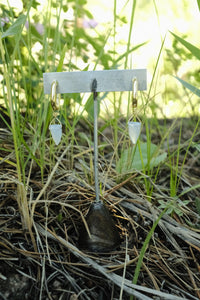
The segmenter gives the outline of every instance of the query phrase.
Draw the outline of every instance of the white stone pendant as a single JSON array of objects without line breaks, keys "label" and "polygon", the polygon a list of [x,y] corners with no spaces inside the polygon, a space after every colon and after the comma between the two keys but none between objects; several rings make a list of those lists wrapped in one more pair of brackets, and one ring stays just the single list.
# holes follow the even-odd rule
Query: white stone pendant
[{"label": "white stone pendant", "polygon": [[137,143],[138,138],[140,134],[141,128],[141,123],[139,122],[128,122],[128,126],[129,136],[131,140],[134,145]]},{"label": "white stone pendant", "polygon": [[56,145],[58,145],[60,143],[62,135],[62,125],[60,124],[50,124],[49,127],[49,129],[51,133],[53,139]]}]

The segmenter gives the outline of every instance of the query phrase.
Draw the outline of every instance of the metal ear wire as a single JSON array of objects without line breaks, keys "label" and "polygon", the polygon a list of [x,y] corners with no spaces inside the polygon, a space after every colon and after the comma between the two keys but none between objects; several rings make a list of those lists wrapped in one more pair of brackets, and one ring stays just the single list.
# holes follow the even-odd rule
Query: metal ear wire
[{"label": "metal ear wire", "polygon": [[138,82],[136,77],[132,79],[132,106],[133,112],[134,114],[134,110],[137,106],[138,92]]},{"label": "metal ear wire", "polygon": [[53,117],[54,117],[49,126],[49,129],[51,133],[53,139],[56,145],[57,145],[60,143],[62,135],[62,125],[59,119],[57,118],[59,114],[59,98],[57,95],[57,89],[58,83],[56,80],[52,82],[51,89],[51,103],[53,110]]},{"label": "metal ear wire", "polygon": [[[139,122],[134,121],[130,121],[129,120],[128,125],[129,136],[131,140],[134,145],[136,144],[141,130],[141,123]],[[134,111],[137,106],[138,94],[138,82],[136,77],[132,79],[132,107],[133,119],[135,119],[134,113],[135,113]]]},{"label": "metal ear wire", "polygon": [[57,89],[58,83],[55,79],[52,83],[51,88],[51,103],[53,110],[58,110],[59,108],[59,99],[57,95]]}]

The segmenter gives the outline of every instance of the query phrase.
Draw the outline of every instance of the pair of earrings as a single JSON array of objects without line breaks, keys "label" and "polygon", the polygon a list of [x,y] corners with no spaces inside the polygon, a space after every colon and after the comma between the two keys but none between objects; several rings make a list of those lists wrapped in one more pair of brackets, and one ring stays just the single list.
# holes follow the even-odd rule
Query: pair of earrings
[{"label": "pair of earrings", "polygon": [[[130,121],[129,120],[128,125],[129,136],[133,144],[135,145],[137,141],[140,134],[141,128],[141,123],[139,122]],[[136,78],[135,77],[132,81],[133,88],[132,101],[132,107],[133,113],[134,115],[134,111],[137,106],[138,90],[138,82]]]},{"label": "pair of earrings", "polygon": [[[59,113],[60,100],[57,94],[57,89],[58,83],[56,80],[52,82],[51,89],[51,104],[54,112],[53,113],[53,117],[54,117],[49,126],[49,129],[51,133],[53,139],[56,145],[60,143],[62,135],[62,125],[60,121],[57,117],[58,117]],[[141,128],[141,123],[139,122],[130,121],[129,120],[128,125],[129,136],[133,144],[135,145],[137,141],[140,134]],[[132,104],[133,113],[135,112],[134,111],[137,106],[138,82],[136,78],[134,78],[132,82],[133,87]]]},{"label": "pair of earrings", "polygon": [[50,132],[55,143],[57,145],[60,143],[62,135],[62,125],[59,119],[58,118],[59,112],[60,100],[57,94],[57,90],[58,82],[54,80],[51,86],[51,103],[53,110],[53,119],[50,124],[49,127]]}]

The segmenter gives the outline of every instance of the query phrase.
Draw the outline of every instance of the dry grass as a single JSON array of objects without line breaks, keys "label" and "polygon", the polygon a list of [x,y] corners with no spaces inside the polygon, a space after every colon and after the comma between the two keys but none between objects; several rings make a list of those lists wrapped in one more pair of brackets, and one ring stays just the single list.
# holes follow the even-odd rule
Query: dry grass
[{"label": "dry grass", "polygon": [[[49,156],[48,139],[46,149],[46,168],[43,185],[41,181],[40,169],[33,163],[27,167],[27,178],[30,174],[29,187],[27,191],[29,209],[32,217],[32,240],[29,233],[23,231],[16,199],[17,195],[16,187],[17,177],[14,165],[15,158],[11,136],[7,128],[1,128],[0,133],[2,143],[1,147],[9,151],[1,150],[0,173],[0,184],[1,188],[0,201],[0,295],[6,299],[4,290],[7,283],[7,296],[10,290],[9,299],[18,299],[19,289],[14,290],[10,285],[9,276],[18,274],[21,284],[18,286],[26,299],[129,299],[130,293],[138,299],[200,299],[200,217],[196,210],[194,201],[195,197],[200,197],[200,190],[196,189],[184,194],[181,200],[191,200],[187,207],[182,207],[183,215],[164,215],[152,237],[145,254],[137,285],[132,284],[135,269],[143,243],[154,222],[159,215],[158,200],[171,201],[169,194],[169,167],[162,165],[155,185],[150,178],[146,177],[154,187],[151,202],[147,200],[143,183],[144,174],[136,172],[123,179],[116,174],[114,160],[110,163],[112,147],[109,147],[99,160],[101,166],[99,175],[102,186],[102,198],[112,214],[121,236],[122,241],[120,247],[110,253],[92,253],[79,249],[78,244],[79,230],[84,221],[84,217],[91,203],[95,199],[93,176],[93,171],[91,167],[91,149],[84,145],[76,146],[69,144],[68,149],[64,146],[57,149],[55,153],[55,166],[51,166],[51,160]],[[180,192],[198,183],[200,174],[200,159],[191,152],[185,164],[179,186]],[[154,135],[155,141],[159,136]],[[73,161],[70,157],[73,152]],[[176,147],[174,142],[171,147]],[[195,140],[199,140],[198,134]]]}]

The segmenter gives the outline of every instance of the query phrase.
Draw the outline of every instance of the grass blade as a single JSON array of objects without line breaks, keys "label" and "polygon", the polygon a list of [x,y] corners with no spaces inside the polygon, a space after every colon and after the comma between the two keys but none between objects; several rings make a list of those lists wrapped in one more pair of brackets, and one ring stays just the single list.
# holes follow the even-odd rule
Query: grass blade
[{"label": "grass blade", "polygon": [[183,86],[191,91],[199,97],[200,97],[200,90],[192,85],[181,79],[175,76],[174,76]]},{"label": "grass blade", "polygon": [[134,15],[135,17],[136,3],[137,1],[135,0],[134,2],[133,0],[132,11],[130,22],[129,33],[127,44],[127,53],[125,62],[124,66],[125,70],[127,67],[128,59],[128,55],[130,48],[131,40],[131,36],[133,27]]},{"label": "grass blade", "polygon": [[6,31],[6,32],[3,33],[1,37],[2,39],[6,37],[11,36],[18,35],[21,30],[22,26],[24,26],[26,18],[26,16],[24,15],[20,15],[17,19]]},{"label": "grass blade", "polygon": [[[165,213],[169,206],[169,204],[160,214],[157,219],[153,224],[153,225],[146,238],[142,247],[137,264],[135,271],[134,276],[132,283],[135,284],[137,283],[138,278],[142,264],[144,256],[148,246],[150,240],[160,220]],[[130,300],[133,300],[133,296],[130,296]]]},{"label": "grass blade", "polygon": [[197,0],[197,2],[199,10],[200,12],[200,0]]},{"label": "grass blade", "polygon": [[170,32],[176,39],[177,40],[184,46],[199,60],[200,60],[200,53],[199,48],[198,48],[190,43],[181,38],[175,34],[174,33]]}]

